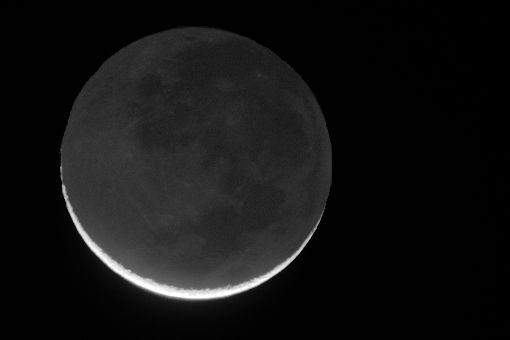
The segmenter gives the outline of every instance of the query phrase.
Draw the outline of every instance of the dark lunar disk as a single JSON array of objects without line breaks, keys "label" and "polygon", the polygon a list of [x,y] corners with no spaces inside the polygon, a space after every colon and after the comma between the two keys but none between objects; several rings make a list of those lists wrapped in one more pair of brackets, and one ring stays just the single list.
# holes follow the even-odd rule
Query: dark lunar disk
[{"label": "dark lunar disk", "polygon": [[324,120],[309,88],[295,71],[272,52],[250,40],[224,31],[202,28],[182,28],[156,34],[134,42],[108,59],[85,85],[75,102],[62,144],[62,181],[70,213],[80,232],[94,252],[109,266],[112,260],[122,268],[118,273],[133,282],[142,278],[170,288],[158,292],[172,296],[171,289],[197,291],[234,287],[264,276],[299,252],[317,225],[325,206],[331,180],[331,148]]}]

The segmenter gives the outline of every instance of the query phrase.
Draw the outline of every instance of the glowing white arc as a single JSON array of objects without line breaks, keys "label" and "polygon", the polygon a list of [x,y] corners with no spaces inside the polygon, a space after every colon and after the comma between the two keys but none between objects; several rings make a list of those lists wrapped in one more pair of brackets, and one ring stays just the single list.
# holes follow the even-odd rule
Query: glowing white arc
[{"label": "glowing white arc", "polygon": [[265,282],[286,268],[299,254],[310,240],[318,225],[322,217],[322,212],[313,229],[296,252],[283,262],[275,267],[267,273],[251,280],[237,285],[211,289],[185,289],[156,282],[154,280],[140,276],[118,263],[99,247],[88,235],[79,221],[71,205],[64,183],[62,173],[62,167],[60,167],[63,195],[65,199],[67,208],[72,219],[79,233],[87,245],[96,256],[108,267],[114,272],[129,282],[148,291],[171,298],[190,300],[207,300],[228,297],[251,289]]}]

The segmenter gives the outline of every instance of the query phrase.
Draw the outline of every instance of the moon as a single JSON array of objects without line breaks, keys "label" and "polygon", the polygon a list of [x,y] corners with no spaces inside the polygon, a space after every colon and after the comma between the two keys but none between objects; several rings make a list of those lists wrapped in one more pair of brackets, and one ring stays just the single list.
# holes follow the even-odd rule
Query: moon
[{"label": "moon", "polygon": [[290,66],[271,51],[250,39],[222,30],[199,27],[185,27],[154,34],[134,42],[111,56],[87,82],[74,102],[61,146],[61,175],[63,196],[76,229],[92,252],[113,271],[131,283],[157,294],[172,298],[196,300],[220,298],[244,292],[265,282],[289,265],[303,249],[314,233],[324,212],[331,183],[331,146],[324,117],[310,88]]}]

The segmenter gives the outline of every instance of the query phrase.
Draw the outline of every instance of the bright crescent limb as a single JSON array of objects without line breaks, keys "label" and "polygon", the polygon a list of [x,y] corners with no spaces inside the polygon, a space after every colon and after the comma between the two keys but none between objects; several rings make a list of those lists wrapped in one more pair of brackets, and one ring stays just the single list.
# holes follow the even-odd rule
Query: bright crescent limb
[{"label": "bright crescent limb", "polygon": [[322,217],[323,211],[314,227],[297,251],[284,261],[265,274],[254,278],[241,284],[212,289],[185,289],[156,282],[151,279],[143,277],[124,267],[113,259],[94,242],[85,231],[73,210],[63,182],[61,166],[62,189],[68,211],[79,233],[87,245],[98,258],[109,268],[114,272],[132,284],[149,291],[166,297],[187,300],[206,300],[222,298],[238,294],[253,288],[265,282],[286,268],[299,254],[310,240],[318,225]]}]

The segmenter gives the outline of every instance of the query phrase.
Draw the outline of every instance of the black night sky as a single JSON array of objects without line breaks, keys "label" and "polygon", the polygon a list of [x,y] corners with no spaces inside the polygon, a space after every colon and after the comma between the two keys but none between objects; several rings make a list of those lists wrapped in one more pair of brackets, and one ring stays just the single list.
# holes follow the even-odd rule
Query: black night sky
[{"label": "black night sky", "polygon": [[[508,258],[502,256],[508,241],[502,229],[509,227],[501,188],[509,181],[502,162],[510,154],[502,147],[504,127],[494,128],[485,123],[488,83],[484,59],[490,46],[483,32],[488,19],[479,13],[468,18],[442,8],[361,7],[301,9],[299,14],[271,11],[257,14],[248,7],[230,16],[180,14],[163,9],[119,15],[93,15],[76,18],[74,11],[36,24],[43,34],[32,36],[41,47],[52,84],[47,89],[51,103],[39,125],[43,152],[34,156],[40,166],[45,195],[44,229],[47,242],[45,283],[40,292],[45,298],[44,327],[50,336],[72,339],[133,338],[139,339],[226,338],[344,338],[372,336],[405,336],[448,334],[449,338],[481,339],[489,335],[508,334],[508,315],[503,312],[504,301],[509,302],[504,276],[509,272]],[[229,298],[202,302],[188,302],[163,298],[137,288],[109,270],[85,245],[69,217],[61,191],[59,173],[59,148],[73,102],[87,80],[105,60],[126,45],[147,35],[181,26],[206,26],[230,31],[249,38],[273,51],[296,71],[312,90],[326,119],[332,146],[333,172],[328,202],[320,225],[305,249],[284,271],[255,289]],[[484,146],[487,139],[500,148]]]}]

